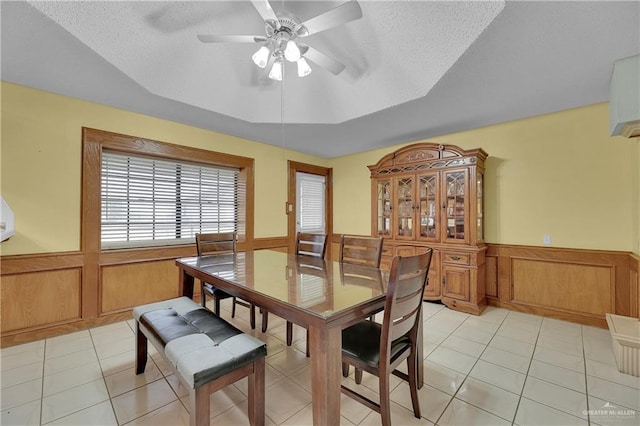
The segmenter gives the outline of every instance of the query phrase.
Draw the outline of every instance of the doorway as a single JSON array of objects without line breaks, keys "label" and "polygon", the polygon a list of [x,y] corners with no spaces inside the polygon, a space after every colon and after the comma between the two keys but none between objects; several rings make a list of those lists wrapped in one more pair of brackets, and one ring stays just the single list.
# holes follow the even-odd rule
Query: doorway
[{"label": "doorway", "polygon": [[329,239],[327,245],[327,250],[330,257],[332,226],[332,169],[288,160],[288,200],[287,204],[288,226],[289,252],[293,253],[295,249],[296,232],[325,233]]}]

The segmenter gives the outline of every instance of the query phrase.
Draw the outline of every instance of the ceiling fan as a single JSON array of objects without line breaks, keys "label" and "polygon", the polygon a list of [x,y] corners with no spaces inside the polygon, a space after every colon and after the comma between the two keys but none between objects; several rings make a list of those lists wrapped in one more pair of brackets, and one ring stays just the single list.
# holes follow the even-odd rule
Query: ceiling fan
[{"label": "ceiling fan", "polygon": [[234,42],[241,43],[259,43],[263,45],[252,57],[255,64],[262,69],[271,64],[269,75],[272,80],[282,81],[284,61],[297,62],[298,77],[303,77],[310,74],[312,70],[306,59],[336,75],[343,71],[345,65],[321,52],[297,40],[335,27],[362,17],[362,10],[356,0],[349,1],[326,12],[302,22],[296,16],[285,10],[276,13],[268,0],[252,0],[251,2],[265,22],[265,28],[266,36],[254,35],[197,35],[200,42],[209,43]]}]

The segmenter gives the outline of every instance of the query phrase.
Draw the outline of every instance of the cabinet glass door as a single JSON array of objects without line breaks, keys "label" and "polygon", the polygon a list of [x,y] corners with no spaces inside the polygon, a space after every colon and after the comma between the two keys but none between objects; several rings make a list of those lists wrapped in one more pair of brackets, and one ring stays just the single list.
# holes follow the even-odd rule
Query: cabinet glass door
[{"label": "cabinet glass door", "polygon": [[446,240],[464,242],[467,238],[466,219],[467,185],[467,170],[460,170],[458,171],[445,172],[444,192],[446,196],[444,207],[445,218],[444,223]]},{"label": "cabinet glass door", "polygon": [[432,240],[437,241],[438,237],[437,227],[438,225],[438,203],[437,199],[438,185],[438,174],[420,175],[418,179],[419,191],[419,201],[420,239]]},{"label": "cabinet glass door", "polygon": [[391,235],[391,183],[389,179],[385,180],[377,180],[377,234],[382,236],[387,235],[387,236]]},{"label": "cabinet glass door", "polygon": [[413,232],[414,226],[413,222],[414,216],[414,198],[414,182],[413,178],[396,178],[396,212],[397,222],[396,227],[397,237],[402,238],[413,239]]}]

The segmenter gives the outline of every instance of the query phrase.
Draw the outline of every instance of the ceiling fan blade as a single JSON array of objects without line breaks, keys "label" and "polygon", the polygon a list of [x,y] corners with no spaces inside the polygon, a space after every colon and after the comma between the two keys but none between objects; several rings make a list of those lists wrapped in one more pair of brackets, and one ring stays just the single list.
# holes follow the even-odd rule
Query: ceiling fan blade
[{"label": "ceiling fan blade", "polygon": [[196,35],[201,42],[208,43],[233,42],[242,43],[265,42],[267,39],[263,36],[241,35],[212,35]]},{"label": "ceiling fan blade", "polygon": [[301,52],[305,58],[311,61],[335,75],[340,73],[345,69],[345,65],[338,61],[313,48],[306,45],[301,45],[300,48]]},{"label": "ceiling fan blade", "polygon": [[252,0],[251,2],[257,10],[260,15],[265,22],[273,21],[276,29],[280,27],[279,20],[274,11],[269,1],[267,0]]},{"label": "ceiling fan blade", "polygon": [[303,37],[326,30],[351,21],[359,19],[362,17],[362,11],[360,6],[357,1],[353,0],[348,2],[299,24],[296,28],[299,36]]}]

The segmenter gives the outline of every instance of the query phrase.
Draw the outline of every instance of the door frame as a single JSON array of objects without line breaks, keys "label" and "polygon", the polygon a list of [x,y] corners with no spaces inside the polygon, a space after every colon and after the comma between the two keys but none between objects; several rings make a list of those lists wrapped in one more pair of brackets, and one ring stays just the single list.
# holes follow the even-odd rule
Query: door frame
[{"label": "door frame", "polygon": [[288,249],[290,253],[294,253],[295,249],[296,233],[296,219],[297,199],[296,194],[297,188],[296,173],[300,172],[317,175],[325,176],[326,185],[325,186],[325,211],[326,215],[325,232],[327,235],[327,256],[331,256],[331,238],[333,231],[333,213],[332,209],[333,191],[332,186],[333,182],[332,175],[332,168],[330,168],[288,160],[288,188],[286,208],[288,235]]}]

